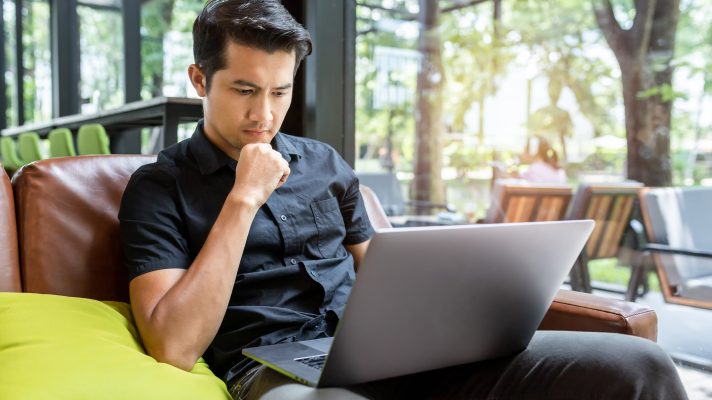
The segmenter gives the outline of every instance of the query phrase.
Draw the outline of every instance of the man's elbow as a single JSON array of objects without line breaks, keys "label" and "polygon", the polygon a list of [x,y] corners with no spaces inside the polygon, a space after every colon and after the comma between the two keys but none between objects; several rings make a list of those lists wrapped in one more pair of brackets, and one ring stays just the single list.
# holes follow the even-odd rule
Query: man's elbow
[{"label": "man's elbow", "polygon": [[159,362],[169,364],[185,371],[191,371],[199,356],[180,348],[177,346],[172,346],[168,344],[163,344],[161,345],[147,347],[147,351],[149,355]]}]

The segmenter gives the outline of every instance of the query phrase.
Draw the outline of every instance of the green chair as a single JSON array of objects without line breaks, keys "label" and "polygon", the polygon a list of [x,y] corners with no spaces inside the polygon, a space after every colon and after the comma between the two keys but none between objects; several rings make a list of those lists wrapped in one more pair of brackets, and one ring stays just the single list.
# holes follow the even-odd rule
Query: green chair
[{"label": "green chair", "polygon": [[80,155],[111,154],[109,147],[109,141],[108,136],[104,128],[101,124],[88,124],[80,126],[78,133],[78,150]]},{"label": "green chair", "polygon": [[52,130],[51,130],[48,136],[49,144],[50,157],[59,157],[74,156],[76,155],[71,132],[68,128],[57,128]]},{"label": "green chair", "polygon": [[46,158],[41,151],[40,138],[38,134],[34,132],[27,132],[19,135],[18,140],[18,147],[20,159],[23,160],[25,164]]},{"label": "green chair", "polygon": [[2,137],[0,140],[0,153],[2,157],[4,168],[10,172],[13,172],[17,170],[23,165],[25,164],[18,156],[16,145],[15,141],[10,137]]}]

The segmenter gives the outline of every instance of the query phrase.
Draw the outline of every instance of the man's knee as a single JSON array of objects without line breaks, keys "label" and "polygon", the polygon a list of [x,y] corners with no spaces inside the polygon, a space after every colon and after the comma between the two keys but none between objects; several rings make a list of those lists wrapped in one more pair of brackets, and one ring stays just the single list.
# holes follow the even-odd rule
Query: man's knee
[{"label": "man's knee", "polygon": [[[655,343],[646,339],[626,335],[614,334],[588,334],[581,336],[582,342],[576,358],[581,368],[577,368],[584,378],[608,386],[612,393],[622,394],[627,392],[628,398],[673,399],[685,399],[686,395],[677,371],[670,357]],[[583,339],[585,335],[593,339]]]},{"label": "man's knee", "polygon": [[591,345],[586,346],[581,349],[581,354],[589,363],[602,366],[619,378],[627,375],[631,378],[648,379],[653,376],[663,374],[677,376],[675,367],[668,355],[655,343],[649,340],[627,335],[615,334],[600,334],[601,336]]}]

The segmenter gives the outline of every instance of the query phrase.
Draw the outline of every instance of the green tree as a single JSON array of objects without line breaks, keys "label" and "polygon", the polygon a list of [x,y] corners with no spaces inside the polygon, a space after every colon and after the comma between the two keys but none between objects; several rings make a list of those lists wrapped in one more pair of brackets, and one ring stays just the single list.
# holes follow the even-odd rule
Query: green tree
[{"label": "green tree", "polygon": [[[530,59],[530,64],[543,72],[551,84],[567,86],[575,96],[580,111],[592,124],[595,136],[607,134],[618,134],[620,130],[610,111],[611,105],[618,103],[620,96],[620,83],[614,80],[605,78],[613,75],[612,66],[603,62],[597,54],[591,50],[604,41],[588,4],[579,0],[562,0],[554,2],[534,0],[521,0],[513,3],[510,15],[505,21],[517,39],[511,45],[517,47],[525,46]],[[536,122],[531,120],[530,127],[534,127]]]},{"label": "green tree", "polygon": [[613,5],[610,0],[595,0],[594,9],[597,22],[619,63],[622,75],[624,105],[628,147],[627,160],[627,178],[642,182],[649,186],[667,186],[672,184],[672,166],[670,154],[670,140],[672,105],[676,94],[672,88],[673,60],[675,45],[675,36],[680,9],[678,0],[635,0],[635,16],[632,26],[628,29],[624,29],[616,16]]},{"label": "green tree", "polygon": [[[506,67],[515,57],[515,53],[501,26],[497,29],[498,24],[490,22],[490,8],[482,6],[461,9],[442,15],[440,29],[444,46],[443,57],[447,72],[446,91],[455,95],[445,96],[445,105],[450,114],[450,129],[456,132],[464,132],[466,128],[465,117],[475,103],[478,108],[477,136],[481,146],[485,135],[484,128],[486,115],[485,108],[486,99],[498,91],[498,80],[508,72]],[[485,19],[487,24],[475,23]]]}]

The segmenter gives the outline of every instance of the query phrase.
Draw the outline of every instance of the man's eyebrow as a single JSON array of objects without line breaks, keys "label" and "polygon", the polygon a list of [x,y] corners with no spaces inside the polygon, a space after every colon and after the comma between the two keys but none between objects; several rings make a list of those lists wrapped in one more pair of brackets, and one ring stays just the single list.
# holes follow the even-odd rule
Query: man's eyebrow
[{"label": "man's eyebrow", "polygon": [[[248,81],[242,80],[235,80],[234,82],[233,80],[233,85],[246,86],[251,87],[255,89],[260,89],[262,88],[258,85],[254,83]],[[275,88],[275,90],[283,90],[291,88],[293,86],[292,83],[289,83],[285,84]]]}]

